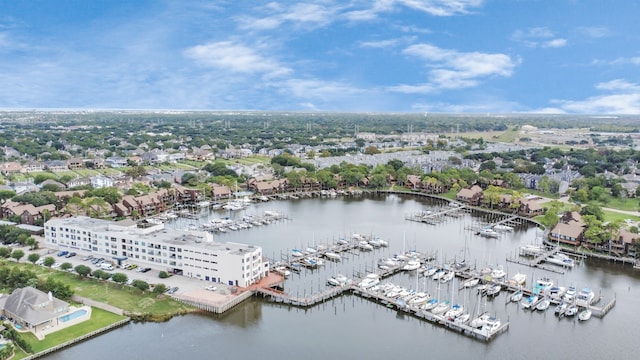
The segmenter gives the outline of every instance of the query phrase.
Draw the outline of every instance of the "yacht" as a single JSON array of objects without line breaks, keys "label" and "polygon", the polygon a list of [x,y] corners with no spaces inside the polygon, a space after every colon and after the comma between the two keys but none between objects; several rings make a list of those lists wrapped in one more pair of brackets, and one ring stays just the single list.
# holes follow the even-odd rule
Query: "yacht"
[{"label": "yacht", "polygon": [[328,284],[334,286],[343,286],[347,284],[348,280],[348,278],[343,274],[337,274],[336,276],[330,277],[327,281]]},{"label": "yacht", "polygon": [[537,280],[534,289],[534,293],[537,289],[538,292],[543,292],[551,288],[554,284],[552,280],[551,281],[548,277],[544,277]]},{"label": "yacht", "polygon": [[441,278],[445,273],[446,272],[442,269],[438,269],[432,276],[432,279],[437,281],[441,279]]},{"label": "yacht", "polygon": [[376,248],[380,247],[384,247],[388,246],[388,242],[385,240],[378,238],[374,238],[368,241],[368,243],[374,247]]},{"label": "yacht", "polygon": [[500,293],[501,289],[501,285],[497,284],[492,284],[486,291],[486,295],[489,296],[496,296]]},{"label": "yacht", "polygon": [[438,315],[445,313],[449,308],[450,307],[449,302],[450,301],[445,301],[441,302],[431,310],[432,313]]},{"label": "yacht", "polygon": [[595,298],[595,294],[590,288],[586,287],[582,288],[580,292],[576,295],[576,303],[581,306],[585,306],[585,307],[592,304]]},{"label": "yacht", "polygon": [[558,253],[551,256],[545,260],[546,262],[564,267],[572,268],[575,266],[575,262],[573,259],[566,255],[561,253]]},{"label": "yacht", "polygon": [[372,245],[370,245],[367,241],[363,240],[358,243],[358,247],[360,250],[367,251],[371,251],[374,249]]},{"label": "yacht", "polygon": [[317,267],[318,265],[316,258],[312,257],[306,257],[302,259],[302,263],[304,266],[311,267]]},{"label": "yacht", "polygon": [[541,254],[546,251],[546,249],[544,245],[530,244],[525,245],[520,247],[522,253],[530,255],[536,255]]},{"label": "yacht", "polygon": [[438,299],[434,298],[430,298],[422,307],[422,309],[426,311],[429,311],[435,308],[439,303]]},{"label": "yacht", "polygon": [[341,259],[341,258],[340,254],[332,252],[325,252],[324,255],[327,259],[335,261],[340,261]]},{"label": "yacht", "polygon": [[556,315],[560,315],[564,314],[564,313],[568,307],[569,306],[567,302],[562,301],[555,307],[554,312]]},{"label": "yacht", "polygon": [[304,254],[301,250],[297,249],[292,249],[291,251],[291,255],[295,257],[303,257],[304,255]]},{"label": "yacht", "polygon": [[463,313],[461,314],[455,318],[454,322],[457,324],[466,324],[470,319],[470,314],[468,313]]},{"label": "yacht", "polygon": [[563,301],[568,302],[573,302],[577,293],[575,286],[570,286],[567,290],[563,296]]},{"label": "yacht", "polygon": [[482,328],[482,330],[488,333],[489,334],[491,334],[495,332],[500,328],[501,324],[500,320],[499,320],[494,317],[490,317],[486,322]]},{"label": "yacht", "polygon": [[516,286],[524,285],[526,282],[526,274],[520,273],[516,273],[509,281],[510,284]]},{"label": "yacht", "polygon": [[492,279],[500,280],[506,276],[506,272],[503,269],[502,265],[498,265],[495,269],[492,270],[491,275]]},{"label": "yacht", "polygon": [[379,283],[379,277],[378,275],[374,273],[369,273],[371,274],[367,274],[367,276],[357,285],[360,287],[367,289]]},{"label": "yacht", "polygon": [[434,266],[432,266],[428,268],[424,271],[424,276],[426,277],[430,277],[434,275],[438,270],[438,268]]},{"label": "yacht", "polygon": [[494,230],[490,228],[484,228],[480,230],[478,234],[485,237],[491,238],[495,238],[499,237],[500,234]]},{"label": "yacht", "polygon": [[442,283],[446,283],[450,281],[455,277],[455,273],[452,271],[448,271],[441,276],[439,281]]},{"label": "yacht", "polygon": [[566,310],[564,314],[565,316],[570,317],[574,316],[577,314],[579,309],[577,305],[573,304],[574,305],[570,305]]},{"label": "yacht", "polygon": [[578,315],[578,319],[581,321],[585,321],[591,318],[592,312],[590,309],[586,308],[585,309],[581,311]]},{"label": "yacht", "polygon": [[421,265],[419,260],[413,259],[415,260],[410,260],[404,265],[402,269],[408,271],[414,271],[421,267],[419,266]]},{"label": "yacht", "polygon": [[444,316],[446,319],[453,320],[464,312],[464,306],[459,304],[454,304],[449,310],[444,313]]},{"label": "yacht", "polygon": [[290,276],[291,273],[290,272],[285,266],[275,266],[273,270],[286,278],[286,277]]},{"label": "yacht", "polygon": [[408,303],[413,306],[420,306],[424,304],[430,299],[430,295],[428,293],[424,292],[419,292],[415,294],[415,295]]},{"label": "yacht", "polygon": [[514,229],[513,227],[506,225],[498,224],[493,227],[493,229],[496,231],[508,232],[512,232]]},{"label": "yacht", "polygon": [[470,326],[477,329],[478,328],[482,328],[487,322],[491,317],[491,316],[489,312],[485,312],[470,321],[469,326]]},{"label": "yacht", "polygon": [[470,278],[463,282],[463,287],[468,288],[475,287],[479,282],[479,278]]}]

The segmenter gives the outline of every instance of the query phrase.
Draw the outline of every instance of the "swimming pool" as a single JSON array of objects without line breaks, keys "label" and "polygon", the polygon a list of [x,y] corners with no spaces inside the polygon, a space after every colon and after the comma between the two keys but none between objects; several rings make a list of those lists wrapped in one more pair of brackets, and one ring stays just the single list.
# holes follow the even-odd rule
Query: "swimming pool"
[{"label": "swimming pool", "polygon": [[87,310],[83,309],[81,309],[69,314],[65,315],[60,317],[59,320],[62,322],[64,322],[75,319],[79,317],[83,316],[87,314]]}]

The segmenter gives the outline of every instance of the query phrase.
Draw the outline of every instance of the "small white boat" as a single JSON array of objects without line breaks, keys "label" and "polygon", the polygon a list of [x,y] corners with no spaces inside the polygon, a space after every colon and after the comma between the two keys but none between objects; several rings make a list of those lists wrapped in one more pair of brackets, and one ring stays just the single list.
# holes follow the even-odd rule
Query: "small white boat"
[{"label": "small white boat", "polygon": [[413,259],[415,260],[410,260],[404,265],[402,269],[408,271],[414,271],[420,268],[421,264],[419,260]]},{"label": "small white boat", "polygon": [[497,284],[492,284],[486,291],[486,295],[489,296],[496,296],[500,293],[501,289],[501,285]]},{"label": "small white boat", "polygon": [[438,281],[445,273],[446,272],[442,269],[438,269],[432,276],[432,279]]},{"label": "small white boat", "polygon": [[458,324],[466,324],[470,319],[470,314],[468,313],[463,313],[461,314],[455,318],[454,322]]},{"label": "small white boat", "polygon": [[513,227],[506,225],[501,224],[497,224],[492,228],[496,231],[508,232],[512,232],[514,229]]},{"label": "small white boat", "polygon": [[449,302],[450,301],[445,301],[441,302],[431,310],[432,313],[438,315],[445,313],[449,308],[450,307]]},{"label": "small white boat", "polygon": [[590,288],[586,287],[581,289],[581,291],[577,294],[576,299],[576,303],[581,306],[585,307],[592,304],[595,298],[595,294]]},{"label": "small white boat", "polygon": [[464,306],[460,304],[454,304],[449,310],[444,313],[444,317],[450,320],[454,320],[457,316],[461,315],[464,311]]},{"label": "small white boat", "polygon": [[523,298],[524,292],[521,290],[517,290],[510,296],[510,300],[513,302],[519,302]]},{"label": "small white boat", "polygon": [[432,298],[431,297],[422,307],[422,309],[426,311],[429,311],[435,308],[439,303],[438,299]]},{"label": "small white boat", "polygon": [[297,249],[292,249],[291,254],[292,256],[297,257],[303,257],[304,255],[305,254],[301,251]]},{"label": "small white boat", "polygon": [[480,230],[478,234],[485,237],[490,238],[495,238],[499,237],[500,234],[494,230],[490,228],[484,228]]},{"label": "small white boat", "polygon": [[564,314],[564,313],[569,305],[565,301],[561,302],[555,307],[554,312],[557,316],[558,315]]},{"label": "small white boat", "polygon": [[465,280],[463,283],[463,287],[468,288],[475,287],[479,282],[479,278],[472,278]]},{"label": "small white boat", "polygon": [[345,275],[341,274],[337,274],[336,276],[331,277],[327,280],[327,284],[334,286],[343,286],[347,284],[348,280],[348,279]]},{"label": "small white boat", "polygon": [[536,306],[536,310],[541,311],[546,311],[550,305],[551,303],[551,301],[547,298],[545,298],[545,299],[539,302]]},{"label": "small white boat", "polygon": [[552,255],[548,258],[545,261],[552,264],[557,265],[564,267],[573,268],[575,265],[575,261],[568,256],[561,253],[557,253],[557,254]]},{"label": "small white boat", "polygon": [[290,276],[291,273],[290,272],[285,266],[275,266],[273,270],[286,278],[286,277]]},{"label": "small white boat", "polygon": [[517,286],[524,285],[526,282],[526,274],[520,273],[516,273],[509,281],[511,285]]},{"label": "small white boat", "polygon": [[424,276],[427,277],[431,277],[437,272],[438,268],[434,266],[432,266],[428,268],[424,271]]},{"label": "small white boat", "polygon": [[335,261],[340,261],[341,259],[341,258],[340,254],[332,252],[325,252],[324,255],[327,259]]},{"label": "small white boat", "polygon": [[430,296],[428,293],[424,292],[418,292],[412,299],[408,301],[408,304],[412,306],[420,306],[424,304],[429,300]]},{"label": "small white boat", "polygon": [[565,316],[570,317],[574,316],[578,313],[579,309],[577,305],[573,304],[574,305],[570,305],[566,310],[564,314]]},{"label": "small white boat", "polygon": [[575,297],[577,293],[576,289],[574,286],[570,286],[567,290],[563,296],[563,301],[570,303],[572,303],[575,299]]},{"label": "small white boat", "polygon": [[500,280],[506,276],[506,272],[503,269],[502,265],[500,265],[493,269],[492,271],[490,275],[491,275],[492,279]]},{"label": "small white boat", "polygon": [[546,251],[546,249],[544,245],[528,244],[520,247],[522,253],[526,254],[527,255],[537,255],[542,253]]},{"label": "small white boat", "polygon": [[477,329],[478,328],[482,328],[487,322],[491,317],[491,316],[488,312],[484,312],[484,313],[473,319],[471,321],[468,326],[470,326]]},{"label": "small white boat", "polygon": [[585,309],[581,311],[578,315],[578,319],[581,321],[584,321],[589,320],[592,314],[592,312],[590,309],[586,308]]},{"label": "small white boat", "polygon": [[448,271],[442,275],[439,281],[442,283],[446,283],[450,281],[455,277],[455,273],[452,271]]},{"label": "small white boat", "polygon": [[358,247],[360,250],[367,251],[371,251],[374,249],[373,246],[366,241],[363,240],[358,243]]},{"label": "small white boat", "polygon": [[500,328],[501,324],[500,320],[499,320],[494,317],[490,317],[481,329],[489,334],[491,334],[495,332]]},{"label": "small white boat", "polygon": [[370,288],[379,283],[379,277],[378,275],[374,273],[370,273],[357,285],[362,288],[366,289]]}]

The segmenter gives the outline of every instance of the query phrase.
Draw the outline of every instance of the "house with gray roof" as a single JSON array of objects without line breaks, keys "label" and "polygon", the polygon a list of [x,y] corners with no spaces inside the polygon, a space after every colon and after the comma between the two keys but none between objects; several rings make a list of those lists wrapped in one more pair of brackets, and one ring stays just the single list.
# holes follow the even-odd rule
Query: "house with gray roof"
[{"label": "house with gray roof", "polygon": [[52,296],[51,292],[45,293],[32,287],[28,286],[27,287],[15,289],[10,295],[2,295],[0,298],[0,312],[7,318],[11,320],[19,328],[36,333],[44,330],[49,327],[58,325],[59,317],[69,311],[69,304]]}]

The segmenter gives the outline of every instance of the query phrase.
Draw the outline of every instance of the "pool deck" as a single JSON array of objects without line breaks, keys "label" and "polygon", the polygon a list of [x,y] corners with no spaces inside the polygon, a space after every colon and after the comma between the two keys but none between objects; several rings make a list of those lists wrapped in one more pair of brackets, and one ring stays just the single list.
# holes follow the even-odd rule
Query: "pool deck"
[{"label": "pool deck", "polygon": [[92,311],[91,307],[87,306],[83,306],[79,307],[70,306],[68,312],[59,316],[58,315],[58,319],[63,316],[70,314],[82,309],[86,310],[88,312],[86,314],[70,320],[62,322],[63,321],[56,321],[57,324],[48,325],[36,332],[30,330],[18,329],[14,327],[16,331],[24,333],[30,332],[40,340],[44,339],[46,335],[77,324],[89,320],[91,317]]}]

